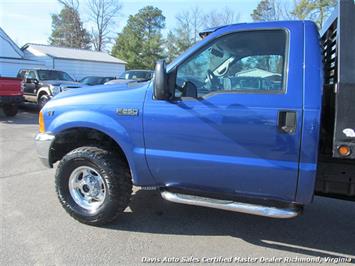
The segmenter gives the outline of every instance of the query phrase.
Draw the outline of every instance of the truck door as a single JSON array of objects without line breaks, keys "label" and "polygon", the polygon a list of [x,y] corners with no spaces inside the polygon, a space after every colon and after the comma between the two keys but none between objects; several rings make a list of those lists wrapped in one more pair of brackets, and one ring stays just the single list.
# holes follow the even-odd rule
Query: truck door
[{"label": "truck door", "polygon": [[37,92],[37,86],[35,82],[33,80],[37,79],[36,75],[34,71],[28,70],[25,75],[24,92],[27,95],[31,96],[35,96]]},{"label": "truck door", "polygon": [[[167,101],[153,99],[151,90],[147,96],[144,112],[144,125],[147,162],[153,175],[165,186],[177,187],[198,190],[273,198],[292,201],[295,197],[298,175],[302,117],[302,82],[303,26],[297,23],[287,28],[239,30],[231,26],[217,35],[217,32],[187,56],[183,57],[173,68],[176,72],[176,85],[175,100]],[[197,90],[198,98],[184,97],[192,94],[194,86]]]}]

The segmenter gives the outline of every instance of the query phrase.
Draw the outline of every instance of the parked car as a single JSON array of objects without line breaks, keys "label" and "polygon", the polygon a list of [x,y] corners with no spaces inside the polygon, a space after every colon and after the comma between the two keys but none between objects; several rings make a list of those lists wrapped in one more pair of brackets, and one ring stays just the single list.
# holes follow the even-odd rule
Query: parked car
[{"label": "parked car", "polygon": [[140,82],[136,80],[124,79],[114,79],[112,80],[111,80],[107,82],[103,83],[106,85],[119,84],[121,84],[135,83]]},{"label": "parked car", "polygon": [[3,109],[5,115],[11,117],[16,115],[18,111],[18,104],[22,103],[24,99],[23,98],[23,87],[22,80],[17,78],[4,77],[0,77],[0,105]]},{"label": "parked car", "polygon": [[52,97],[64,90],[72,88],[77,88],[83,86],[79,83],[74,81],[72,77],[68,74],[62,71],[45,69],[23,69],[18,72],[17,77],[23,79],[24,83],[24,96],[26,101],[36,103],[42,108]]},{"label": "parked car", "polygon": [[124,72],[120,75],[119,75],[118,79],[133,80],[142,80],[144,81],[151,80],[154,72],[151,70],[129,70]]},{"label": "parked car", "polygon": [[145,82],[151,80],[154,72],[150,70],[129,70],[124,72],[118,77],[120,78],[116,79],[106,82],[105,85],[118,84],[125,84],[137,82]]},{"label": "parked car", "polygon": [[105,83],[115,79],[115,77],[108,77],[92,76],[88,76],[86,77],[85,77],[79,81],[80,83],[85,85],[92,86],[96,85],[105,84]]},{"label": "parked car", "polygon": [[[228,25],[202,32],[203,39],[167,66],[163,60],[157,63],[153,82],[122,84],[72,91],[58,95],[40,111],[39,133],[35,139],[40,160],[50,168],[59,160],[55,178],[56,190],[62,206],[72,217],[85,224],[98,225],[111,222],[129,205],[133,184],[146,189],[160,191],[163,198],[173,202],[221,209],[275,218],[291,218],[301,214],[304,205],[311,203],[315,194],[355,201],[355,28],[355,1],[340,1],[338,9],[330,19],[321,33],[321,46],[317,25],[310,21],[279,21]],[[254,69],[256,64],[278,78],[274,84],[261,87],[264,71],[249,71],[247,79],[241,80],[241,73]],[[250,74],[259,82],[250,81]]]}]

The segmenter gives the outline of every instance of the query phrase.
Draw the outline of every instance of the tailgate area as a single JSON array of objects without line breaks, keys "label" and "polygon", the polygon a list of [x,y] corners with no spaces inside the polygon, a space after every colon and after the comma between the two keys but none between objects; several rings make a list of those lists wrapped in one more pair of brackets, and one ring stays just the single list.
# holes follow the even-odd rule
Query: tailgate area
[{"label": "tailgate area", "polygon": [[[323,48],[324,76],[324,90],[322,111],[320,151],[317,176],[316,193],[325,196],[355,200],[355,48],[355,1],[338,1],[338,5],[332,16],[330,17],[321,33],[321,44]],[[348,148],[347,153],[341,153],[341,148]]]}]

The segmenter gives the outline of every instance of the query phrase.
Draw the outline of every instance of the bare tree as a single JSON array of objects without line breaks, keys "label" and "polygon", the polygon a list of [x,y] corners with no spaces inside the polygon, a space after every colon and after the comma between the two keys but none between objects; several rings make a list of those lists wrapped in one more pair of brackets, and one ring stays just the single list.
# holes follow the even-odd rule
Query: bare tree
[{"label": "bare tree", "polygon": [[295,6],[295,1],[291,2],[292,1],[276,1],[275,3],[277,12],[279,15],[279,20],[293,20],[298,19],[293,15],[292,11],[294,10]]},{"label": "bare tree", "polygon": [[199,34],[199,32],[203,26],[203,16],[202,12],[199,7],[197,7],[197,6],[190,10],[185,10],[181,12],[176,15],[177,25],[178,25],[175,29],[175,31],[179,31],[179,34],[181,34],[185,35],[184,38],[189,40],[189,42],[195,43],[198,41],[199,37],[198,32]]},{"label": "bare tree", "polygon": [[280,20],[284,16],[283,11],[287,9],[283,9],[283,7],[280,1],[276,0],[261,0],[251,15],[251,16],[254,21],[273,21]]},{"label": "bare tree", "polygon": [[191,19],[193,34],[193,43],[196,43],[199,39],[199,33],[203,25],[202,10],[197,6],[191,10]]},{"label": "bare tree", "polygon": [[58,0],[58,2],[66,7],[74,10],[78,12],[79,6],[79,1],[77,0]]},{"label": "bare tree", "polygon": [[240,14],[239,13],[235,13],[232,9],[226,6],[223,10],[220,11],[214,10],[204,15],[203,22],[204,20],[204,27],[208,28],[212,27],[216,27],[224,25],[231,24],[238,22],[240,18]]},{"label": "bare tree", "polygon": [[295,2],[293,11],[291,13],[295,18],[303,20],[306,19],[310,19],[317,23],[318,27],[321,29],[325,21],[330,15],[336,5],[337,1],[335,0],[294,0],[294,2]]},{"label": "bare tree", "polygon": [[[111,40],[110,31],[111,28],[114,23],[114,19],[118,16],[122,6],[118,0],[88,0],[89,20],[95,25],[92,29],[92,41],[95,51],[104,51],[105,47]],[[73,0],[66,0],[69,1]]]},{"label": "bare tree", "polygon": [[231,8],[226,6],[222,12],[221,14],[224,14],[221,17],[221,22],[225,25],[235,23],[239,21],[240,19],[240,15],[239,13],[235,13]]},{"label": "bare tree", "polygon": [[251,15],[254,21],[268,21],[285,19],[289,20],[293,20],[297,19],[302,20],[309,19],[315,21],[320,29],[329,15],[330,15],[336,4],[337,0],[295,0],[291,1],[275,0],[260,0],[256,8]]}]

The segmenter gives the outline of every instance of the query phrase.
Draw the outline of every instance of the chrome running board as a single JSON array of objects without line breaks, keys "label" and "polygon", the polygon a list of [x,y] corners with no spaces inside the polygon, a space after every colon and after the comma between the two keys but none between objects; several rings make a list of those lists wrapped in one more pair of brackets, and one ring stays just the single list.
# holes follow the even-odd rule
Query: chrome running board
[{"label": "chrome running board", "polygon": [[161,194],[164,199],[172,202],[198,206],[207,207],[250,214],[274,218],[292,218],[297,216],[301,212],[296,208],[291,207],[287,208],[280,208],[264,206],[260,205],[256,205],[248,203],[235,202],[233,201],[216,199],[197,196],[177,193],[166,191],[162,191]]}]

